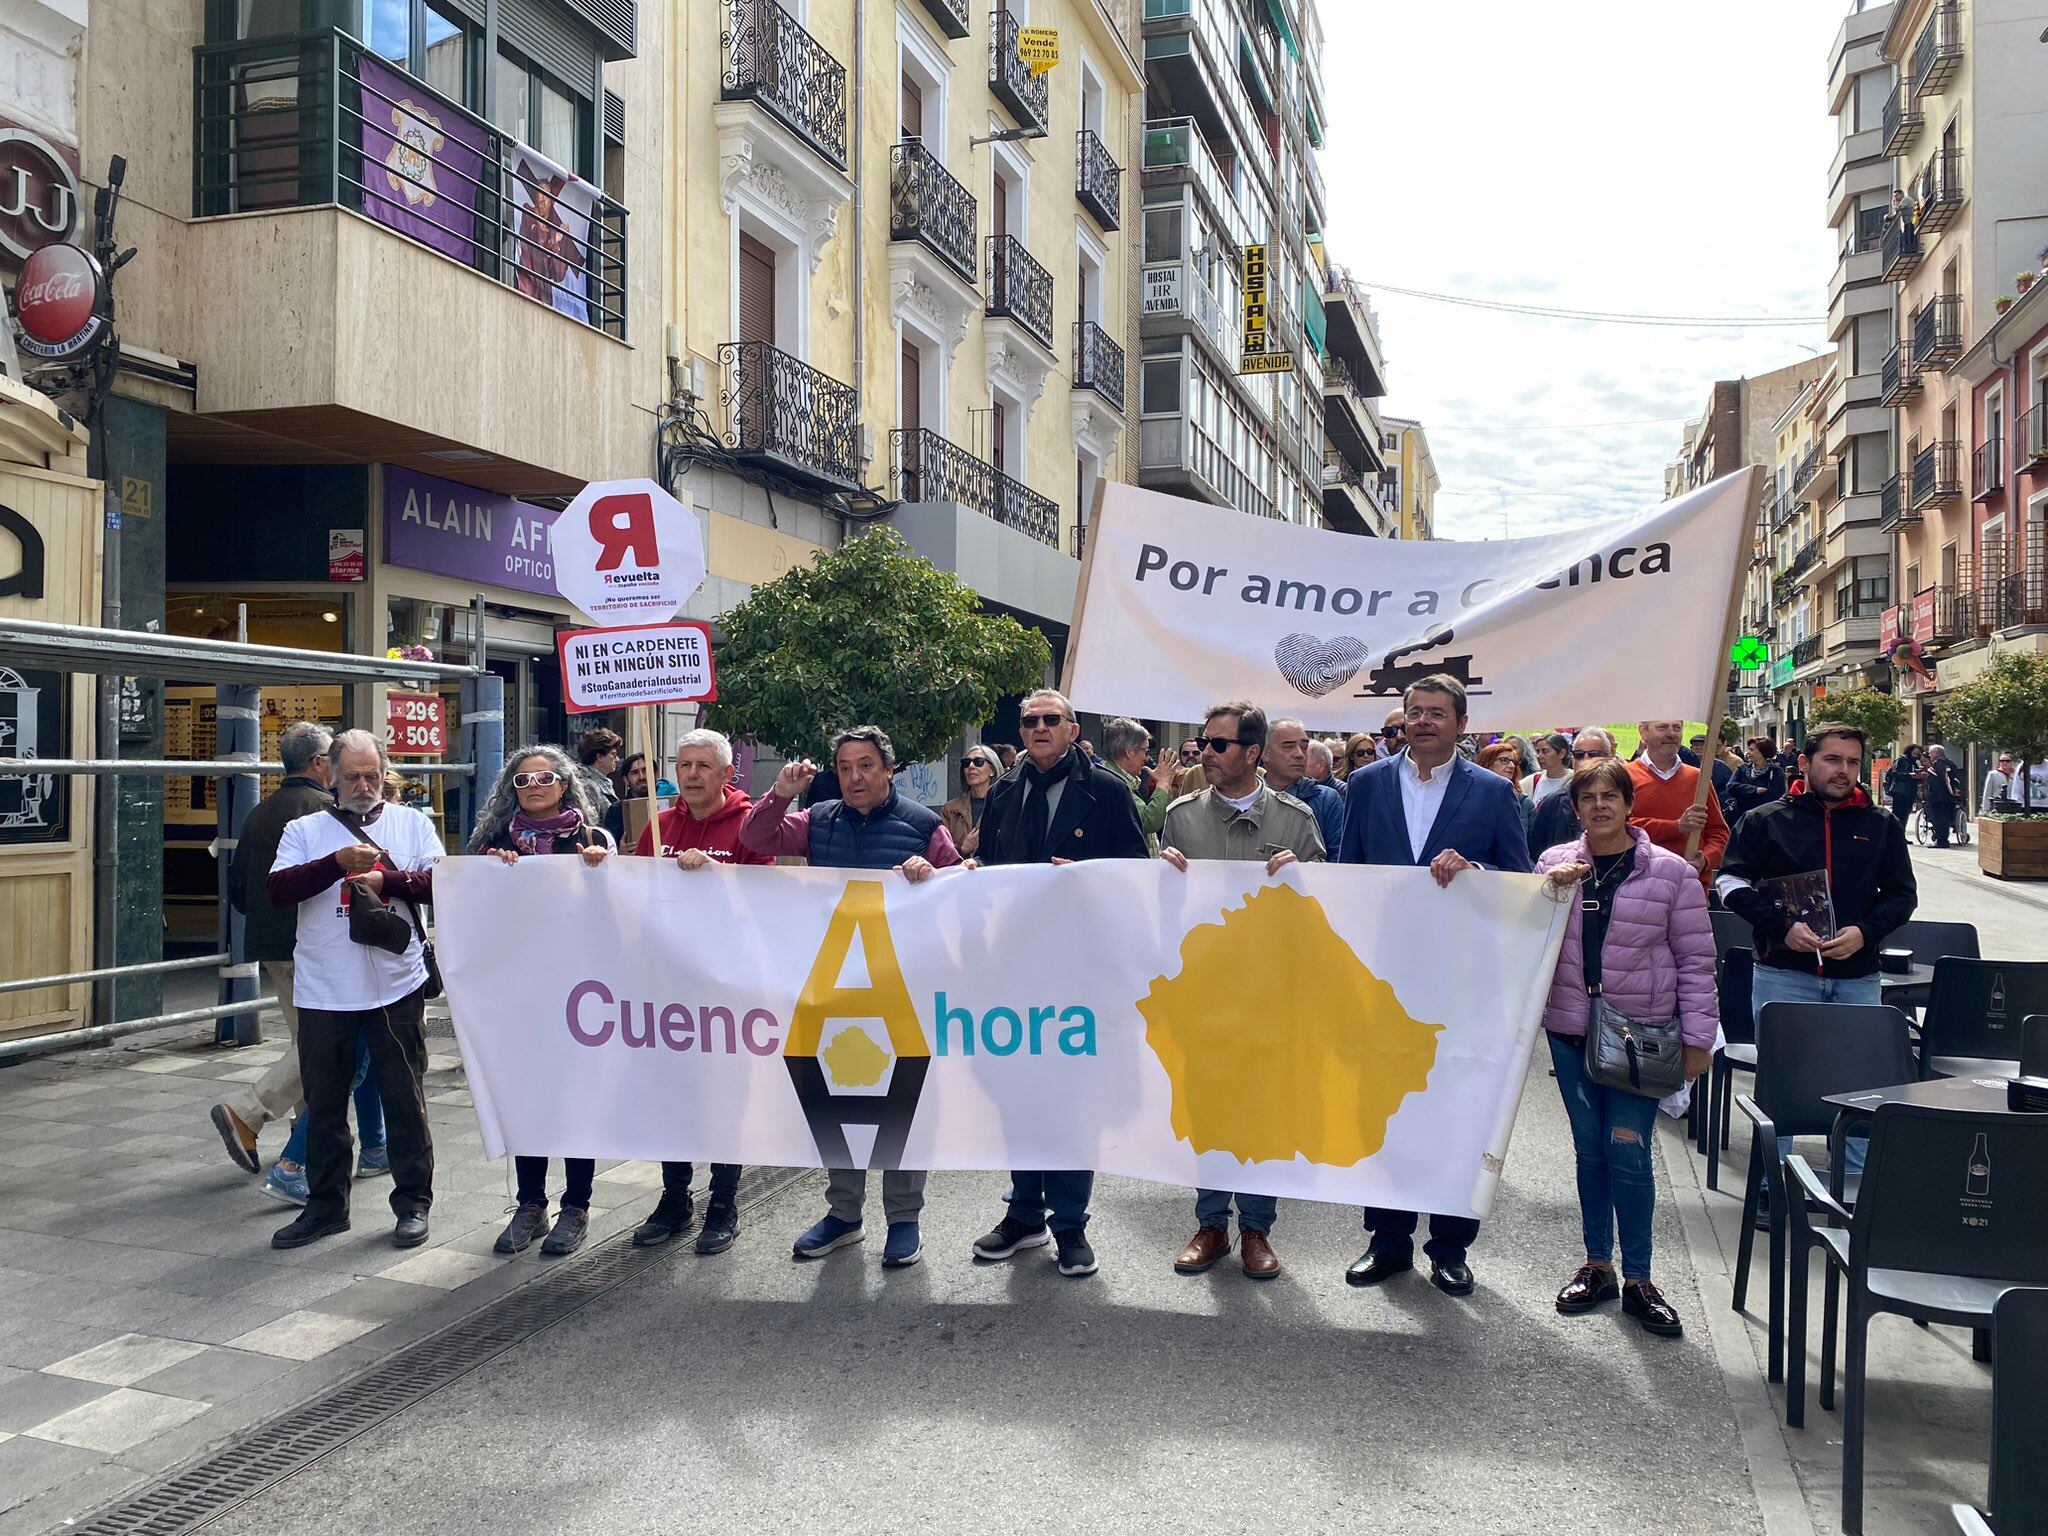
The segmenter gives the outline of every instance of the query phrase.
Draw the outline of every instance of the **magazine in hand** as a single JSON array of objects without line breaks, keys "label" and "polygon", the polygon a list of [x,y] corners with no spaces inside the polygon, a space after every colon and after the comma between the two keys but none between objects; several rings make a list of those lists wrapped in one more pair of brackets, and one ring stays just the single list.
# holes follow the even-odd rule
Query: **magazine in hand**
[{"label": "magazine in hand", "polygon": [[1789,923],[1804,923],[1824,943],[1836,938],[1836,920],[1828,871],[1821,870],[1755,881],[1755,889],[1772,900],[1785,915]]}]

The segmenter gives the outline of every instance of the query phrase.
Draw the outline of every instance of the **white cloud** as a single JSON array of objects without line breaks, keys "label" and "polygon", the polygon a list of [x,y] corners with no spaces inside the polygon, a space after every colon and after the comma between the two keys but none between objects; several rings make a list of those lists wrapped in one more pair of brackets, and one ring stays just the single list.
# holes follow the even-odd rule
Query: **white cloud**
[{"label": "white cloud", "polygon": [[[1554,307],[1684,315],[1823,314],[1836,245],[1825,223],[1825,174],[1835,145],[1825,98],[1828,47],[1849,6],[1818,0],[1723,0],[1710,7],[1643,6],[1639,0],[1585,0],[1541,11],[1500,0],[1418,7],[1321,0],[1326,92],[1333,116],[1321,162],[1329,193],[1329,255],[1364,281]],[[1682,423],[1604,425],[1697,414],[1713,380],[1763,372],[1825,349],[1825,327],[1739,331],[1594,325],[1465,308],[1397,295],[1375,294],[1392,387],[1385,409],[1424,422],[1444,485],[1437,530],[1446,537],[1496,537],[1530,535],[1644,506],[1662,497],[1662,465],[1675,454]]]}]

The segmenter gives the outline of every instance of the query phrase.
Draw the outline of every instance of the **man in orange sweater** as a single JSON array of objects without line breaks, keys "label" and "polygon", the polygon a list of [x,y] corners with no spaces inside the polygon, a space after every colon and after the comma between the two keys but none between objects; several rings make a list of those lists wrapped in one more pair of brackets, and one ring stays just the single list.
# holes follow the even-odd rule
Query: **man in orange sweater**
[{"label": "man in orange sweater", "polygon": [[1690,860],[1709,889],[1727,843],[1728,829],[1716,797],[1710,793],[1703,808],[1695,805],[1701,769],[1682,763],[1678,755],[1685,727],[1683,721],[1645,721],[1639,724],[1642,755],[1627,766],[1636,791],[1630,824],[1641,827],[1656,845],[1685,857],[1687,841],[1694,829],[1704,829],[1699,850]]}]

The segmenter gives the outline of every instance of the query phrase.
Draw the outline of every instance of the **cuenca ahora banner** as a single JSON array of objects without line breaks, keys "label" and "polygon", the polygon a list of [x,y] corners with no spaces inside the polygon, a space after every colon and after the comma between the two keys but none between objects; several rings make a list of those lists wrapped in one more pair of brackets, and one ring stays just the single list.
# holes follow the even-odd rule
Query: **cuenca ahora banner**
[{"label": "cuenca ahora banner", "polygon": [[1268,879],[1258,863],[1197,863],[1184,875],[1159,860],[945,871],[916,886],[893,874],[783,868],[678,869],[667,861],[449,858],[435,869],[436,931],[450,1005],[488,1153],[918,1169],[1084,1168],[1179,1184],[1473,1215],[1487,1212],[1503,1159],[1567,912],[1534,877],[1490,874],[1438,889],[1426,870],[1297,864]]},{"label": "cuenca ahora banner", "polygon": [[1066,690],[1081,709],[1149,718],[1197,721],[1218,699],[1245,698],[1320,731],[1370,728],[1421,676],[1446,672],[1466,684],[1473,729],[1504,730],[1651,718],[1703,718],[1726,676],[1723,631],[1739,565],[1749,554],[1756,508],[1756,471],[1741,470],[1647,512],[1539,538],[1476,542],[1384,540],[1309,529],[1120,484],[1105,484],[1087,544],[1087,568],[1076,608]]}]

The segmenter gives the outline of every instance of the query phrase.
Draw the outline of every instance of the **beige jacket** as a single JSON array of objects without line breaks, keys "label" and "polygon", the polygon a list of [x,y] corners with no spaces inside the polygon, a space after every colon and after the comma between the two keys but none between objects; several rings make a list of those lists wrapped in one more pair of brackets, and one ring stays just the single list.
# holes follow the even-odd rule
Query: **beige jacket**
[{"label": "beige jacket", "polygon": [[1324,861],[1327,856],[1313,813],[1295,798],[1269,789],[1261,782],[1259,797],[1247,811],[1239,812],[1212,787],[1176,800],[1167,812],[1160,836],[1160,846],[1176,848],[1188,858],[1263,861],[1282,850],[1291,851],[1303,862]]}]

